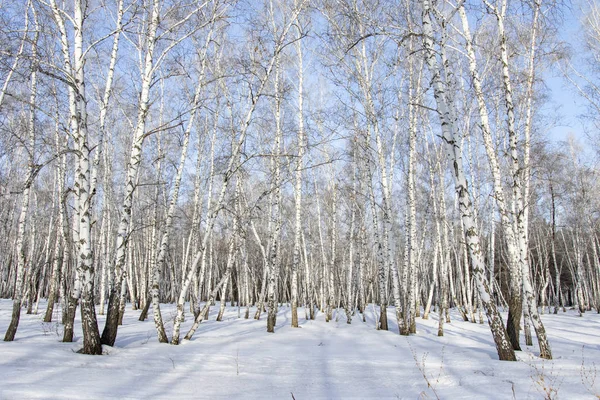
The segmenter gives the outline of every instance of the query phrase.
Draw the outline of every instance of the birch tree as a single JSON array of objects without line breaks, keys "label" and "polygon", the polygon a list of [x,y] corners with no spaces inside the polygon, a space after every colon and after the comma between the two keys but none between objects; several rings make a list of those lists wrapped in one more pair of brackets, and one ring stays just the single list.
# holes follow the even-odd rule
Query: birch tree
[{"label": "birch tree", "polygon": [[[286,19],[277,36],[271,53],[268,59],[262,75],[258,77],[255,90],[250,93],[248,108],[242,120],[238,135],[223,174],[220,191],[214,206],[208,212],[206,226],[202,241],[183,283],[177,302],[177,315],[173,327],[172,344],[179,344],[181,323],[184,319],[184,305],[187,294],[194,275],[195,275],[203,253],[207,246],[217,217],[222,208],[224,199],[233,174],[238,167],[239,157],[245,143],[247,133],[259,100],[262,96],[273,71],[276,60],[283,49],[290,43],[286,37],[306,3],[300,2],[292,11],[291,15]],[[197,323],[201,315],[196,316]]]},{"label": "birch tree", "polygon": [[500,360],[517,361],[499,313],[493,300],[490,296],[489,286],[485,273],[485,266],[478,232],[473,217],[473,208],[468,189],[468,183],[464,172],[462,150],[456,126],[454,111],[448,107],[447,96],[451,95],[444,83],[438,61],[435,54],[433,29],[431,17],[432,10],[429,0],[422,0],[422,11],[423,45],[426,53],[425,57],[431,76],[431,81],[434,91],[434,95],[441,121],[442,137],[452,168],[452,174],[458,199],[461,219],[465,227],[467,244],[473,265],[474,277],[479,294],[485,309]]},{"label": "birch tree", "polygon": [[[283,138],[282,125],[282,100],[281,79],[282,71],[280,54],[274,55],[274,77],[273,81],[274,105],[275,134],[272,153],[273,155],[273,193],[270,214],[272,229],[269,242],[268,269],[267,308],[268,313],[267,320],[267,332],[273,333],[276,324],[277,304],[276,281],[279,273],[281,229],[282,225],[281,162],[282,143]],[[273,32],[277,32],[276,18],[272,0],[269,4],[269,11],[271,15],[273,27]]]},{"label": "birch tree", "polygon": [[[159,28],[161,20],[163,0],[153,0],[151,4],[151,10],[146,14],[148,19],[144,36],[143,62],[140,66],[141,78],[141,84],[137,109],[137,115],[127,167],[124,196],[120,211],[120,220],[117,232],[115,255],[114,275],[115,279],[110,295],[106,323],[102,335],[102,344],[113,346],[116,339],[119,319],[119,306],[121,299],[121,289],[125,273],[124,267],[126,257],[132,206],[138,173],[142,158],[142,153],[144,141],[148,134],[146,124],[151,103],[150,91],[155,73],[170,51],[184,40],[193,34],[194,30],[189,30],[178,35],[181,27],[204,8],[208,3],[193,2],[189,10],[180,18],[174,21],[160,33]],[[162,39],[169,39],[169,44],[159,54],[155,55],[156,44]],[[195,29],[201,29],[200,25]]]},{"label": "birch tree", "polygon": [[[37,74],[35,62],[37,62],[37,44],[39,36],[39,28],[36,11],[32,7],[32,12],[35,19],[35,26],[34,37],[31,43],[31,55],[34,61],[30,75],[30,82],[29,87],[30,93],[29,104],[30,102],[27,124],[27,138],[28,138],[26,151],[28,155],[28,172],[22,190],[21,204],[18,222],[18,227],[16,245],[17,258],[16,273],[16,280],[13,299],[13,307],[11,321],[5,334],[4,341],[13,341],[16,334],[19,322],[23,296],[24,285],[26,270],[26,263],[33,260],[26,260],[25,233],[29,211],[31,189],[36,176],[39,172],[39,168],[36,164],[36,118]],[[28,1],[26,8],[26,29],[28,24],[30,5]],[[11,76],[7,76],[5,84],[6,86]],[[14,65],[18,60],[19,54],[15,60]],[[2,96],[3,98],[5,89],[2,90]],[[19,52],[22,53],[22,46]],[[8,73],[12,74],[13,69]],[[0,106],[2,99],[0,96]]]},{"label": "birch tree", "polygon": [[[73,15],[71,16],[59,8],[55,0],[50,0],[49,6],[59,32],[60,46],[63,59],[62,70],[66,76],[64,80],[68,86],[69,98],[70,128],[77,153],[77,162],[75,168],[75,217],[73,221],[73,234],[77,256],[75,281],[70,294],[68,316],[70,326],[72,327],[77,302],[81,299],[81,309],[84,340],[82,352],[86,354],[102,354],[96,316],[94,296],[94,282],[95,276],[91,237],[91,165],[88,126],[88,119],[85,66],[87,51],[96,44],[90,44],[88,48],[84,48],[84,34],[88,30],[83,26],[88,14],[87,5],[80,0],[73,0]],[[65,20],[69,21],[73,28],[72,44],[70,41]],[[72,340],[72,329],[65,329],[65,340]]]},{"label": "birch tree", "polygon": [[[506,38],[504,30],[504,17],[507,3],[503,3],[502,8],[503,12],[493,7],[500,29],[500,53],[505,100],[507,107],[507,127],[510,146],[510,169],[513,181],[513,198],[516,215],[512,217],[504,192],[500,168],[498,158],[492,144],[492,136],[487,107],[482,89],[467,16],[463,5],[458,10],[461,18],[469,61],[469,67],[479,108],[479,112],[484,142],[494,181],[494,194],[506,237],[510,269],[511,291],[510,307],[508,328],[513,348],[520,349],[519,342],[519,330],[522,308],[522,292],[527,295],[527,313],[531,318],[536,329],[540,345],[541,357],[546,358],[552,358],[545,334],[545,330],[539,316],[532,291],[529,273],[529,264],[527,260],[528,246],[527,229],[525,224],[522,175],[517,146],[517,134],[515,126],[514,106],[512,98],[511,80],[509,71]],[[535,42],[535,28],[538,21],[534,21],[533,36]],[[525,148],[529,148],[529,141],[525,142]],[[533,18],[537,18],[537,11]]]},{"label": "birch tree", "polygon": [[[301,244],[302,222],[302,191],[305,143],[304,110],[303,102],[304,98],[303,89],[304,81],[302,40],[296,40],[295,47],[297,55],[298,82],[297,119],[298,119],[297,144],[298,149],[296,157],[294,191],[295,210],[294,233],[294,242],[292,272],[291,283],[291,297],[292,327],[298,327],[298,277],[301,261]],[[299,37],[303,37],[302,21],[298,18],[297,27]]]}]

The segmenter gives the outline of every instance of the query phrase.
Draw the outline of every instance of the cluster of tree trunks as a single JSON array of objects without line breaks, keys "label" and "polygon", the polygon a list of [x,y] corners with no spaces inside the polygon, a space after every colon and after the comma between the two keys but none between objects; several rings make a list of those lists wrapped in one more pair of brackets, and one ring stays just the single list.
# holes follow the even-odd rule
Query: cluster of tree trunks
[{"label": "cluster of tree trunks", "polygon": [[[595,170],[578,159],[576,142],[555,150],[540,140],[541,71],[558,39],[543,33],[554,23],[546,14],[556,5],[537,0],[509,4],[507,0],[485,0],[482,6],[425,0],[397,2],[391,11],[388,2],[271,0],[251,4],[227,0],[177,2],[173,0],[49,1],[29,0],[19,5],[0,5],[11,23],[0,29],[0,48],[11,57],[2,66],[3,83],[0,94],[0,161],[9,167],[0,176],[0,296],[13,298],[13,315],[4,340],[15,340],[22,307],[37,313],[40,299],[48,298],[44,320],[49,323],[61,309],[65,341],[73,341],[76,309],[80,307],[84,354],[102,354],[102,345],[114,346],[128,303],[145,321],[151,308],[159,342],[180,344],[182,324],[191,318],[193,322],[184,339],[190,340],[216,300],[220,300],[219,321],[228,300],[250,319],[250,306],[256,306],[255,320],[266,314],[267,332],[275,332],[278,306],[291,305],[291,325],[298,328],[301,306],[309,320],[324,312],[326,322],[344,316],[348,324],[370,307],[377,310],[376,329],[388,330],[395,321],[400,335],[416,334],[418,318],[428,318],[434,309],[439,315],[438,335],[443,337],[451,306],[457,308],[465,320],[483,323],[485,313],[500,360],[513,360],[521,345],[521,325],[530,346],[532,325],[542,358],[553,358],[540,314],[576,305],[581,313],[600,306],[600,249]],[[177,303],[172,332],[166,332],[160,302]],[[104,328],[98,326],[96,311],[106,316]],[[387,320],[392,305],[395,319]]]}]

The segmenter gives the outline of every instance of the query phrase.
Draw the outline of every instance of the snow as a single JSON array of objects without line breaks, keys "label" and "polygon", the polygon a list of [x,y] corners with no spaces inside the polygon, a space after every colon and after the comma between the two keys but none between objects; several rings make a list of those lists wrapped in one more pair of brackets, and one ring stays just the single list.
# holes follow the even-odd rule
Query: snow
[{"label": "snow", "polygon": [[[26,315],[23,311],[15,342],[0,342],[0,399],[149,399],[346,399],[350,398],[431,399],[538,399],[542,398],[593,399],[600,393],[600,376],[594,381],[597,370],[594,362],[600,360],[600,315],[591,311],[580,318],[575,310],[542,315],[555,359],[548,362],[537,357],[537,344],[518,353],[518,362],[498,362],[493,341],[487,324],[463,322],[454,311],[452,324],[445,324],[445,337],[437,337],[437,315],[432,314],[430,320],[417,319],[418,334],[407,337],[397,335],[393,308],[389,309],[390,332],[376,331],[373,307],[368,308],[366,323],[357,315],[349,326],[342,311],[338,321],[325,322],[320,312],[315,321],[305,321],[303,308],[299,310],[301,328],[291,328],[290,308],[280,306],[275,334],[266,333],[266,315],[260,320],[238,318],[238,308],[227,307],[223,322],[214,321],[219,306],[211,307],[210,320],[201,324],[193,339],[176,346],[157,343],[153,320],[138,322],[139,312],[128,309],[114,348],[104,347],[104,356],[89,356],[75,353],[81,346],[81,326],[76,319],[75,343],[62,343],[62,324],[42,322],[43,315]],[[11,300],[0,300],[0,329],[4,332],[9,322],[12,305]],[[169,334],[176,313],[174,305],[161,305]],[[189,318],[182,329],[184,334],[192,323]],[[104,316],[98,316],[100,327],[104,325]]]}]

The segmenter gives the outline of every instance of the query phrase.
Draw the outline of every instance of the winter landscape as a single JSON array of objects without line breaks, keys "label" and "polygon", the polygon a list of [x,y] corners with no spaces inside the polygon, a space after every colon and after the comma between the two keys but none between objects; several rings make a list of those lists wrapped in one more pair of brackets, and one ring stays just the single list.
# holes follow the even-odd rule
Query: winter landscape
[{"label": "winter landscape", "polygon": [[[115,347],[103,347],[103,356],[95,357],[75,353],[81,348],[81,333],[77,331],[74,343],[61,343],[62,333],[60,323],[43,323],[40,315],[22,315],[19,340],[9,343],[0,341],[0,399],[294,399],[596,399],[600,394],[600,315],[592,311],[581,316],[574,310],[543,315],[554,357],[551,361],[541,359],[535,347],[525,347],[517,355],[519,362],[499,361],[487,325],[462,321],[458,313],[453,312],[444,337],[437,337],[437,315],[433,314],[429,320],[418,319],[417,334],[409,337],[397,335],[395,323],[389,332],[375,330],[375,316],[369,307],[365,314],[366,322],[358,314],[349,326],[344,315],[327,323],[320,313],[315,320],[306,320],[301,309],[300,328],[291,328],[289,306],[280,307],[274,335],[265,331],[263,322],[238,316],[238,308],[227,306],[222,322],[215,321],[218,302],[208,321],[203,322],[194,338],[178,346],[156,343],[153,322],[138,322],[138,312],[127,311]],[[5,327],[9,320],[11,302],[3,299],[0,303],[0,327]],[[164,305],[165,318],[175,316],[174,308]]]},{"label": "winter landscape", "polygon": [[404,399],[600,399],[600,210],[600,3],[591,0],[113,0],[0,0],[0,332],[0,399],[216,399]]}]

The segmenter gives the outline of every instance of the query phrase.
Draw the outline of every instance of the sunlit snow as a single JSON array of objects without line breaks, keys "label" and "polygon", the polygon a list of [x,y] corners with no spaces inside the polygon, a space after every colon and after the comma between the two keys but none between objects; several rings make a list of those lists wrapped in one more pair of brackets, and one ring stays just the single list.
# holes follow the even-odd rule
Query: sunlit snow
[{"label": "sunlit snow", "polygon": [[[301,329],[290,328],[290,310],[286,305],[280,306],[275,334],[266,333],[266,315],[260,320],[238,318],[238,308],[228,307],[223,322],[215,322],[218,305],[211,309],[210,320],[202,323],[192,340],[176,346],[157,343],[153,320],[138,322],[139,312],[128,308],[114,348],[104,347],[104,356],[89,356],[75,353],[81,346],[81,328],[78,315],[76,322],[76,343],[62,343],[62,324],[42,322],[43,315],[22,315],[15,342],[0,342],[0,399],[151,399],[384,399],[533,399],[552,398],[575,399],[595,398],[600,392],[600,380],[595,363],[600,361],[600,315],[591,311],[580,318],[575,310],[542,315],[555,359],[548,362],[537,357],[537,343],[517,353],[519,362],[499,362],[488,325],[462,321],[456,312],[451,323],[445,325],[445,337],[437,337],[437,315],[432,314],[429,320],[417,319],[418,333],[409,337],[397,335],[394,309],[389,309],[390,332],[376,331],[374,309],[369,306],[364,323],[359,313],[349,326],[342,311],[337,320],[326,323],[321,312],[313,322],[304,319],[304,309],[299,309]],[[11,300],[0,300],[0,329],[8,326],[12,305]],[[175,313],[174,305],[161,305],[169,333]],[[192,324],[189,317],[182,332]],[[104,323],[104,316],[99,316],[100,329]],[[60,314],[55,312],[55,320],[60,320]]]}]

